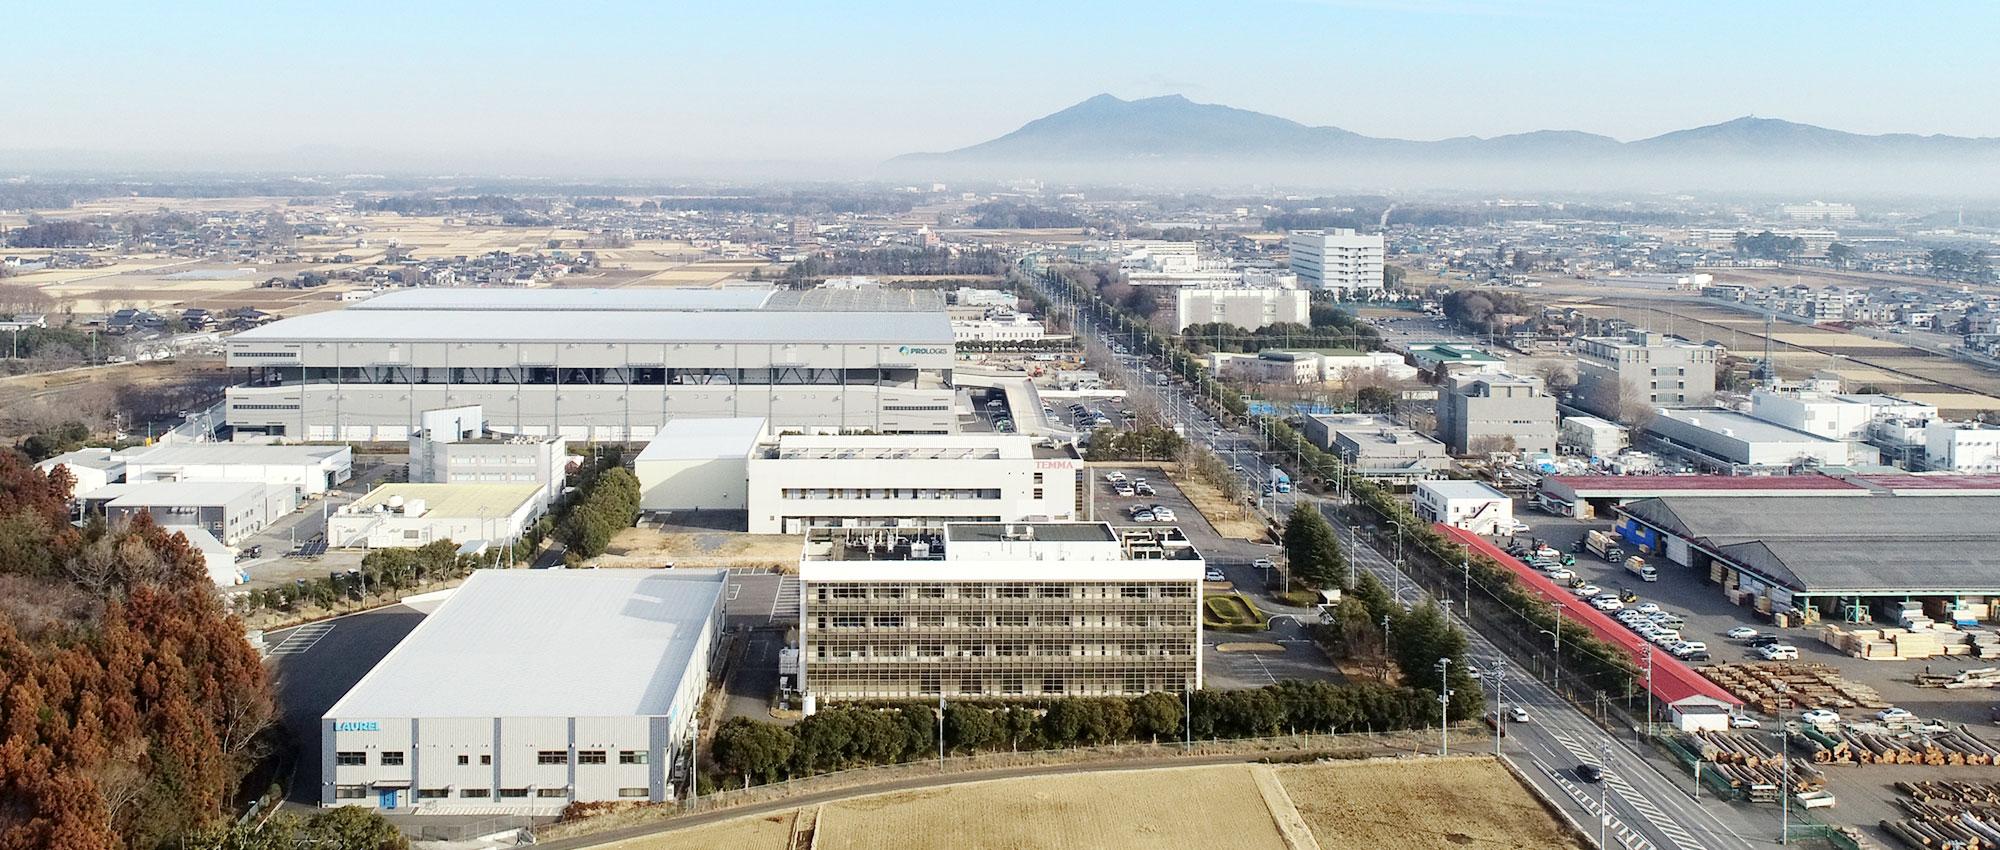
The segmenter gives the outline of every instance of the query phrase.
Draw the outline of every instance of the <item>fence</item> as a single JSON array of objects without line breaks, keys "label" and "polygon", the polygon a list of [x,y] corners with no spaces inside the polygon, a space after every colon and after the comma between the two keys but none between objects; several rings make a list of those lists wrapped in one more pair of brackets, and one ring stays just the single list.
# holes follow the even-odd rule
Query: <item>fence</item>
[{"label": "fence", "polygon": [[1174,743],[1134,743],[1065,749],[994,753],[858,768],[702,795],[696,801],[653,804],[531,830],[537,841],[548,841],[822,792],[874,786],[923,777],[1039,767],[1152,760],[1166,762],[1207,756],[1271,754],[1276,758],[1290,754],[1302,758],[1361,758],[1374,756],[1437,753],[1439,740],[1435,730],[1383,733],[1312,734]]},{"label": "fence", "polygon": [[538,823],[545,823],[551,818],[525,815],[496,815],[465,823],[444,825],[430,824],[410,824],[406,818],[396,826],[403,835],[413,841],[465,841],[484,836],[517,829],[530,829]]}]

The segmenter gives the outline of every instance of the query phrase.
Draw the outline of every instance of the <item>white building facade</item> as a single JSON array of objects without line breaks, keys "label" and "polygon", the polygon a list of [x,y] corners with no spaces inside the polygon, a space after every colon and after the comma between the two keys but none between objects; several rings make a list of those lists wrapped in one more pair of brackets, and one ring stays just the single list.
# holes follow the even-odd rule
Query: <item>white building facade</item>
[{"label": "white building facade", "polygon": [[1412,505],[1413,512],[1420,518],[1464,529],[1480,535],[1507,534],[1513,525],[1512,501],[1509,496],[1481,482],[1457,480],[1445,481],[1422,481],[1417,484]]},{"label": "white building facade", "polygon": [[267,446],[218,443],[170,444],[124,454],[127,483],[191,481],[240,481],[292,488],[300,498],[317,497],[352,477],[352,448],[347,446]]},{"label": "white building facade", "polygon": [[1381,235],[1359,234],[1351,228],[1292,231],[1288,240],[1290,270],[1296,275],[1302,287],[1321,290],[1367,291],[1383,289],[1384,240]]},{"label": "white building facade", "polygon": [[1173,321],[1176,333],[1196,324],[1225,323],[1253,331],[1273,324],[1290,323],[1305,325],[1310,324],[1310,293],[1296,289],[1262,288],[1205,288],[1185,287],[1174,291],[1175,314]]},{"label": "white building facade", "polygon": [[325,806],[353,805],[403,813],[468,806],[525,814],[553,814],[572,801],[663,802],[685,792],[686,762],[721,620],[725,576],[720,572],[645,570],[560,571],[478,570],[330,709],[321,720],[320,803]]},{"label": "white building facade", "polygon": [[748,529],[751,533],[798,534],[814,528],[875,528],[939,530],[948,522],[1070,521],[1076,518],[1080,461],[1066,457],[1036,457],[1031,436],[975,434],[894,437],[866,435],[785,435],[759,450],[748,462]]},{"label": "white building facade", "polygon": [[546,510],[540,487],[531,483],[513,484],[383,484],[349,505],[343,505],[328,517],[326,531],[327,545],[338,548],[414,548],[445,539],[464,544],[475,540],[503,546],[515,542]]},{"label": "white building facade", "polygon": [[1926,465],[1929,470],[1959,473],[2000,473],[2000,428],[1966,423],[1932,422],[1924,427]]}]

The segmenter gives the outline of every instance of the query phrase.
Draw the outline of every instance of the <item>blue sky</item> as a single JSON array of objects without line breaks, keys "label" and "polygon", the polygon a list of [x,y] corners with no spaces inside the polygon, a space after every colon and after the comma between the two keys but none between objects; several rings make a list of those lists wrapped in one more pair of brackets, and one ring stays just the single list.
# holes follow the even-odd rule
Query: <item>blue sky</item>
[{"label": "blue sky", "polygon": [[1129,98],[1173,93],[1373,135],[1423,139],[1553,129],[1583,129],[1627,140],[1754,113],[1854,131],[2000,136],[2000,72],[1989,58],[2000,26],[2000,3],[1698,2],[1371,0],[1304,2],[852,2],[846,3],[199,3],[16,4],[6,12],[7,120],[0,122],[0,149],[268,151],[315,145],[475,157],[563,153],[581,162],[696,161],[872,162],[905,151],[949,149],[984,140],[1103,91]]}]

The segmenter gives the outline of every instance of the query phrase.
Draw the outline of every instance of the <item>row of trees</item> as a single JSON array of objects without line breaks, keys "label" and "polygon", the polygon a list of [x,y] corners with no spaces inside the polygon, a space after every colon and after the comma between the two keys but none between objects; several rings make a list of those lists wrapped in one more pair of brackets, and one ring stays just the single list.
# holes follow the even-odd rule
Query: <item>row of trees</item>
[{"label": "row of trees", "polygon": [[1102,427],[1092,433],[1084,458],[1087,461],[1172,460],[1179,458],[1188,444],[1184,437],[1171,429],[1159,426],[1148,426],[1122,431]]},{"label": "row of trees", "polygon": [[1947,248],[1931,249],[1927,257],[1927,263],[1933,276],[1942,279],[1974,283],[1988,283],[1994,279],[1993,267],[1984,251],[1963,251]]},{"label": "row of trees", "polygon": [[1738,253],[1750,258],[1774,260],[1782,260],[1787,259],[1803,250],[1805,244],[1803,238],[1779,236],[1770,230],[1765,230],[1753,235],[1739,231],[1732,240],[1733,246]]},{"label": "row of trees", "polygon": [[[1345,685],[1289,680],[1254,690],[1198,690],[1188,694],[1156,692],[1136,697],[1069,697],[1043,702],[949,701],[942,714],[946,752],[955,755],[1169,740],[1256,737],[1302,732],[1375,732],[1403,730],[1437,724],[1439,716],[1434,690],[1373,684]],[[710,766],[721,779],[748,786],[857,767],[917,761],[938,755],[938,706],[920,701],[879,707],[858,705],[828,708],[788,727],[745,717],[730,718],[717,730]]]},{"label": "row of trees", "polygon": [[354,806],[344,806],[321,811],[305,818],[282,812],[260,823],[255,819],[238,824],[213,826],[185,837],[175,845],[175,850],[298,850],[302,848],[332,848],[336,850],[408,850],[410,842],[395,826],[374,811]]},{"label": "row of trees", "polygon": [[[483,564],[480,558],[458,555],[459,543],[449,540],[439,540],[414,548],[389,548],[373,550],[366,554],[357,573],[332,573],[324,577],[246,592],[241,604],[251,609],[294,611],[306,605],[329,609],[342,600],[362,600],[365,594],[397,592],[462,577]],[[483,563],[490,565],[495,557],[489,553]]]},{"label": "row of trees", "polygon": [[1200,355],[1216,351],[1231,353],[1254,353],[1264,350],[1347,348],[1365,351],[1380,348],[1380,337],[1372,328],[1345,326],[1311,327],[1296,323],[1276,323],[1253,330],[1244,328],[1225,322],[1194,323],[1181,331],[1181,336],[1190,350]]},{"label": "row of trees", "polygon": [[5,244],[18,248],[54,248],[85,247],[97,244],[107,236],[106,228],[94,223],[74,220],[64,220],[32,224],[6,231]]},{"label": "row of trees", "polygon": [[596,459],[596,466],[587,467],[575,501],[557,528],[557,538],[573,557],[590,558],[603,554],[618,531],[633,526],[639,514],[640,486],[635,474],[623,467],[617,456]]},{"label": "row of trees", "polygon": [[1498,317],[1509,315],[1533,316],[1537,311],[1533,303],[1523,295],[1516,293],[1469,289],[1454,291],[1442,300],[1441,307],[1447,317],[1466,327],[1482,333],[1503,333],[1509,326]]},{"label": "row of trees", "polygon": [[1083,219],[1071,213],[1008,202],[996,201],[974,206],[968,211],[977,217],[974,227],[996,229],[1046,229],[1083,227]]}]

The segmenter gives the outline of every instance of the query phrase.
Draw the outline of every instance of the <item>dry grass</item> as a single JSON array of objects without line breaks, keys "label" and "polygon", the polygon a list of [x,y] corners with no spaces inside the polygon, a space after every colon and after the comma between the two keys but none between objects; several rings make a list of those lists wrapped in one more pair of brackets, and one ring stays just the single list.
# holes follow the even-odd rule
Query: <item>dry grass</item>
[{"label": "dry grass", "polygon": [[828,805],[822,810],[818,847],[828,850],[1025,850],[1032,848],[1101,848],[1105,850],[1283,850],[1286,846],[1255,783],[1250,764],[1217,767],[1181,768],[1003,780],[860,798]]},{"label": "dry grass", "polygon": [[786,850],[796,814],[795,809],[779,812],[728,820],[702,826],[673,831],[656,836],[631,839],[597,846],[594,850],[710,850],[714,848],[728,848],[732,850]]},{"label": "dry grass", "polygon": [[1324,850],[1454,850],[1463,847],[1529,850],[1582,847],[1515,777],[1488,756],[1447,759],[1385,760],[1280,767],[1277,775]]},{"label": "dry grass", "polygon": [[1196,478],[1172,476],[1173,482],[1221,536],[1258,541],[1266,539],[1267,529],[1247,507],[1230,501],[1215,487]]},{"label": "dry grass", "polygon": [[799,535],[760,535],[718,532],[665,533],[643,528],[621,530],[612,540],[608,554],[595,560],[597,566],[611,568],[652,568],[667,562],[679,567],[769,567],[796,568],[804,545],[804,537]]},{"label": "dry grass", "polygon": [[1267,642],[1240,641],[1236,642],[1218,643],[1215,650],[1222,653],[1243,652],[1277,652],[1281,653],[1285,651],[1281,645]]}]

